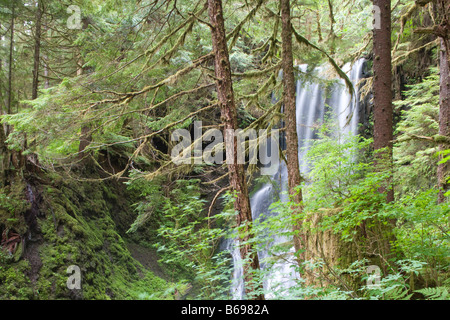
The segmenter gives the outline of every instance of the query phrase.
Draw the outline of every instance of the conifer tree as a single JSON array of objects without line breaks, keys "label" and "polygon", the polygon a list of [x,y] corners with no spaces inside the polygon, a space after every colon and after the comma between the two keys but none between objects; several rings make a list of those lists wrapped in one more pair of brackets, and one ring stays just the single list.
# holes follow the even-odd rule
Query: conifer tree
[{"label": "conifer tree", "polygon": [[[236,192],[236,198],[234,204],[235,210],[238,212],[237,217],[237,225],[244,225],[243,236],[239,239],[242,243],[240,247],[241,258],[245,261],[250,260],[250,263],[244,263],[244,271],[245,292],[250,296],[256,290],[261,289],[259,284],[255,283],[254,274],[260,267],[257,253],[249,242],[253,236],[252,231],[252,217],[244,166],[243,164],[238,163],[237,152],[237,142],[235,137],[232,132],[237,129],[237,113],[235,104],[228,49],[226,38],[222,5],[222,0],[208,0],[208,10],[211,29],[213,47],[215,66],[216,85],[221,116],[224,122],[224,140],[226,143],[226,156],[229,175],[229,180],[232,192]],[[264,295],[261,293],[257,293],[254,299],[259,300],[264,300]]]},{"label": "conifer tree", "polygon": [[[393,118],[392,95],[392,91],[391,87],[392,83],[391,44],[391,5],[390,0],[374,0],[372,3],[380,9],[380,28],[375,27],[373,30],[373,52],[374,56],[373,67],[373,93],[374,115],[374,150],[386,149],[383,153],[376,156],[379,158],[383,158],[392,163]],[[379,190],[386,193],[388,203],[394,200],[394,195],[392,187],[387,190]]]},{"label": "conifer tree", "polygon": [[[282,40],[283,88],[283,99],[286,123],[286,150],[288,177],[288,181],[289,193],[293,198],[294,203],[298,205],[293,208],[295,214],[301,211],[302,195],[302,191],[299,187],[302,181],[299,168],[297,124],[296,119],[296,89],[293,62],[292,41],[292,33],[290,0],[281,0]],[[294,224],[294,243],[295,249],[298,255],[302,247],[302,237],[300,233],[300,221]],[[303,258],[303,254],[300,254],[299,263]]]}]

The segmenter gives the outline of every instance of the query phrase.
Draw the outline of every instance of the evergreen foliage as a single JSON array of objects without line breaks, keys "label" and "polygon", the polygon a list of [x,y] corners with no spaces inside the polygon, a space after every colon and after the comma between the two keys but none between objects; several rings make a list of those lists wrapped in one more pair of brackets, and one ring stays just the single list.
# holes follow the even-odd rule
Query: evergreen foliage
[{"label": "evergreen foliage", "polygon": [[[202,135],[212,128],[222,130],[224,123],[218,104],[212,40],[206,0],[167,0],[98,1],[0,0],[0,299],[231,299],[236,296],[233,251],[223,245],[239,238],[241,246],[251,247],[242,265],[249,265],[253,253],[268,251],[269,257],[261,261],[261,269],[248,270],[252,283],[244,284],[256,289],[243,298],[298,299],[449,300],[450,211],[447,191],[445,201],[439,204],[437,167],[450,161],[449,137],[439,135],[443,109],[438,37],[434,33],[437,26],[446,24],[437,1],[397,1],[392,4],[392,47],[394,123],[393,160],[381,159],[373,149],[371,90],[374,78],[369,69],[363,82],[353,86],[341,67],[364,56],[370,69],[374,59],[371,27],[372,0],[350,0],[339,3],[333,0],[291,1],[293,60],[309,67],[295,76],[304,82],[320,82],[324,87],[342,78],[349,92],[368,103],[360,111],[365,117],[365,134],[353,136],[341,134],[333,121],[325,121],[305,160],[311,168],[298,188],[303,192],[303,202],[274,200],[268,213],[250,223],[237,223],[237,213],[233,208],[237,195],[230,190],[226,165],[191,162],[176,166],[170,155],[176,144],[171,135],[178,128],[193,133],[195,121],[202,121]],[[238,129],[284,129],[282,59],[280,1],[269,0],[223,1],[226,34],[238,125]],[[279,261],[287,261],[295,274],[288,288],[275,283],[267,290],[270,277],[280,268]],[[270,179],[260,176],[261,166],[247,162],[243,178],[254,191]],[[66,285],[68,265],[80,265],[84,277],[82,290],[70,291]],[[385,192],[394,188],[395,201],[385,204]],[[303,248],[295,252],[291,239],[302,238]],[[369,266],[379,266],[379,278],[367,271]],[[80,15],[68,9],[72,4],[80,8]],[[324,74],[317,74],[317,66],[326,66]],[[287,240],[273,246],[274,237]],[[70,18],[80,24],[69,29]],[[37,99],[32,95],[37,84]]]}]

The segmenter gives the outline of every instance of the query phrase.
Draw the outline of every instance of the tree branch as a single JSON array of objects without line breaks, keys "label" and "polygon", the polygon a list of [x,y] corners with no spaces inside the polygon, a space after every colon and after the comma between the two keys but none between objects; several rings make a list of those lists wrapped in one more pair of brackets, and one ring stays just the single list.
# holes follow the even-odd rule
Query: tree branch
[{"label": "tree branch", "polygon": [[401,142],[411,140],[418,140],[430,142],[437,144],[443,144],[450,145],[450,137],[439,135],[434,135],[433,137],[425,136],[418,135],[410,133],[405,133],[410,137],[406,137],[398,139],[393,142]]},{"label": "tree branch", "polygon": [[292,31],[296,39],[300,44],[304,44],[313,48],[317,50],[323,54],[327,57],[330,63],[338,74],[345,82],[348,88],[349,93],[353,97],[354,93],[354,89],[353,85],[351,81],[348,77],[337,64],[335,61],[327,52],[316,45],[312,43],[302,36],[296,31],[293,25],[292,26]]}]

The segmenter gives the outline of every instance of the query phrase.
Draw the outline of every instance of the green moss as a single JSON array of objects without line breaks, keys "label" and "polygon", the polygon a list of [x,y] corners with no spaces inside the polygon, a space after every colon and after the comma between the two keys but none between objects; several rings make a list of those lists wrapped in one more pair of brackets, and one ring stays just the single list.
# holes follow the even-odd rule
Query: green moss
[{"label": "green moss", "polygon": [[[172,298],[171,289],[172,285],[147,270],[131,256],[113,218],[116,215],[126,215],[133,211],[112,212],[114,208],[124,208],[125,201],[105,182],[93,183],[71,182],[70,185],[52,173],[52,182],[38,187],[43,199],[40,210],[46,217],[38,220],[41,239],[38,252],[42,265],[35,271],[26,259],[15,263],[6,256],[0,265],[0,298],[7,299],[124,299],[156,298],[161,299]],[[71,290],[67,288],[67,280],[69,276],[66,269],[72,265],[79,266],[81,273],[81,290]],[[31,269],[35,273],[32,282],[27,275]],[[114,201],[122,201],[119,205]]]},{"label": "green moss", "polygon": [[3,252],[0,252],[0,299],[31,299],[33,296],[33,291],[31,287],[30,279],[26,275],[26,273],[29,269],[29,265],[27,261],[21,261],[13,265],[8,264],[7,259]]},{"label": "green moss", "polygon": [[25,226],[25,222],[22,213],[26,211],[30,206],[25,197],[25,191],[26,185],[21,182],[16,182],[7,187],[0,188],[0,225],[7,229],[11,229],[18,233],[22,233],[26,230]]},{"label": "green moss", "polygon": [[151,272],[147,272],[143,278],[130,283],[124,282],[123,283],[123,279],[117,278],[114,284],[115,287],[120,288],[124,295],[123,298],[126,299],[140,299],[157,300],[166,299],[172,300],[175,286],[168,286],[166,282],[162,279],[156,276]]}]

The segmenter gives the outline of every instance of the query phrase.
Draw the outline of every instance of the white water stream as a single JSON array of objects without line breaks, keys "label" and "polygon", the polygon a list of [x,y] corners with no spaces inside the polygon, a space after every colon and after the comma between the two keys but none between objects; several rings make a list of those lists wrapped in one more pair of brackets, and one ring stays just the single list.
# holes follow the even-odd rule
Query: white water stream
[{"label": "white water stream", "polygon": [[[305,82],[300,79],[297,83],[296,97],[297,123],[297,130],[299,141],[299,154],[300,170],[303,175],[308,172],[306,155],[313,141],[317,136],[317,129],[323,124],[326,111],[331,111],[340,129],[335,134],[358,134],[358,129],[360,104],[358,94],[351,96],[342,78],[329,90],[325,89],[323,83],[317,83]],[[271,177],[272,183],[263,184],[251,197],[251,205],[253,220],[258,219],[261,215],[270,216],[277,214],[268,208],[274,202],[280,199],[285,202],[287,198],[287,169],[285,163],[281,162],[277,173]],[[280,259],[272,266],[271,271],[264,279],[264,288],[266,299],[277,299],[287,296],[287,290],[296,283],[295,280],[300,276],[294,272],[293,246],[285,259]],[[244,299],[244,284],[242,274],[242,264],[240,254],[235,242],[229,238],[222,246],[232,252],[234,270],[231,291],[233,299],[240,300]],[[343,69],[351,80],[356,92],[358,92],[357,84],[362,77],[364,60],[360,59],[354,65],[346,64]],[[265,259],[269,257],[269,250],[273,245],[287,242],[291,240],[281,236],[273,236],[266,250],[258,251],[258,255],[262,269],[265,269]],[[298,69],[302,72],[307,72],[307,65],[300,65]],[[315,70],[319,77],[324,68],[320,67]]]}]

